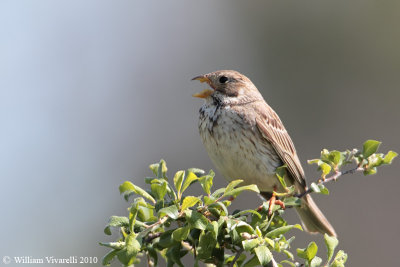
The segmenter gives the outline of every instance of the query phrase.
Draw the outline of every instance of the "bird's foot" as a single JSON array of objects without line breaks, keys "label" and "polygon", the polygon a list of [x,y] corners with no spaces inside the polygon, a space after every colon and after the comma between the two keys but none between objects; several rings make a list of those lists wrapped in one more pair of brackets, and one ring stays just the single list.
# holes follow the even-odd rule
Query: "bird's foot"
[{"label": "bird's foot", "polygon": [[281,200],[277,199],[276,187],[275,186],[271,197],[268,201],[267,201],[269,205],[268,206],[268,216],[271,216],[273,211],[273,209],[275,205],[279,205],[282,209],[285,209],[285,205]]}]

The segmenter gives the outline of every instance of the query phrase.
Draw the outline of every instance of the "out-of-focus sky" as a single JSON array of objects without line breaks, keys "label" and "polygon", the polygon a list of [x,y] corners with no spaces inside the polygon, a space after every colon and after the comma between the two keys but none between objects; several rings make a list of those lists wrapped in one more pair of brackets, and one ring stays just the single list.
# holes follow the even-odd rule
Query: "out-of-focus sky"
[{"label": "out-of-focus sky", "polygon": [[[201,143],[197,130],[198,110],[202,102],[190,96],[205,87],[189,80],[194,76],[221,69],[235,69],[245,74],[255,83],[271,106],[277,111],[291,135],[310,181],[318,173],[306,164],[306,160],[317,157],[322,148],[339,149],[358,147],[367,139],[383,140],[382,151],[390,149],[400,151],[399,89],[400,81],[400,1],[246,1],[112,1],[98,0],[76,1],[16,1],[0,1],[0,196],[1,209],[0,232],[0,256],[62,257],[81,256],[101,257],[108,251],[96,242],[114,239],[103,235],[103,228],[110,215],[125,215],[128,204],[119,196],[118,185],[128,179],[143,186],[143,177],[150,175],[147,165],[163,158],[167,161],[171,176],[177,170],[190,167],[214,168]],[[382,168],[376,176],[352,175],[330,186],[331,196],[315,196],[319,205],[336,229],[340,242],[339,247],[349,254],[348,266],[398,266],[398,239],[400,235],[398,207],[399,165],[397,160],[392,166]],[[236,200],[236,207],[256,207],[260,200],[251,194]],[[304,246],[312,239],[323,239],[300,232],[295,245]],[[290,223],[298,223],[297,216],[290,210],[287,217]],[[223,186],[226,182],[219,176],[215,186]]]}]

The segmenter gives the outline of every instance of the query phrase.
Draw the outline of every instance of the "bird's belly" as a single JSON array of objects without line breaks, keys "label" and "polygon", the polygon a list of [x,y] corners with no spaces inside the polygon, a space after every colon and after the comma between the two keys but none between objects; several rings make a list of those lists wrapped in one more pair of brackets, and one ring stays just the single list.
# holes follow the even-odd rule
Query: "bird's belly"
[{"label": "bird's belly", "polygon": [[207,118],[201,121],[199,126],[204,145],[211,159],[219,171],[229,180],[243,179],[245,184],[256,184],[260,190],[269,192],[273,190],[274,186],[280,186],[275,174],[275,169],[283,164],[270,144],[262,138],[254,126],[245,123],[233,115],[232,116],[224,116],[219,116],[219,119],[214,122]]}]

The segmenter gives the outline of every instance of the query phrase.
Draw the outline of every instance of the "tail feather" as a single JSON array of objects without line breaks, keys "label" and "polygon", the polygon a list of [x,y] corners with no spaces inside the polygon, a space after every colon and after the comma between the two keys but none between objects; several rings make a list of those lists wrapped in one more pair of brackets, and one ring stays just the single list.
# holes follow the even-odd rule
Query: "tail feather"
[{"label": "tail feather", "polygon": [[304,227],[307,232],[327,234],[331,236],[337,236],[335,230],[317,206],[313,200],[310,195],[307,195],[302,198],[302,202],[301,206],[295,208],[302,222]]}]

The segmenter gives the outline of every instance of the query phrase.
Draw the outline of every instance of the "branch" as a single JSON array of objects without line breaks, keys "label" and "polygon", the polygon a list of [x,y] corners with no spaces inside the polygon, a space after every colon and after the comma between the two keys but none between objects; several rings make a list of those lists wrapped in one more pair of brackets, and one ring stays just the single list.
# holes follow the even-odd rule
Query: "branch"
[{"label": "branch", "polygon": [[167,221],[168,217],[169,216],[165,216],[163,217],[156,222],[151,225],[144,226],[148,229],[154,227],[158,225],[160,225]]},{"label": "branch", "polygon": [[[318,181],[317,185],[324,185],[330,182],[335,181],[340,177],[348,174],[352,174],[359,171],[364,171],[364,168],[359,166],[357,167],[343,172],[337,171],[331,176],[327,178]],[[295,194],[294,196],[298,198],[301,198],[313,192],[312,188],[308,188],[307,190],[300,194]]]},{"label": "branch", "polygon": [[238,250],[234,258],[230,264],[230,265],[228,266],[233,267],[235,263],[239,258],[242,253],[243,253],[244,249],[242,248]]}]

